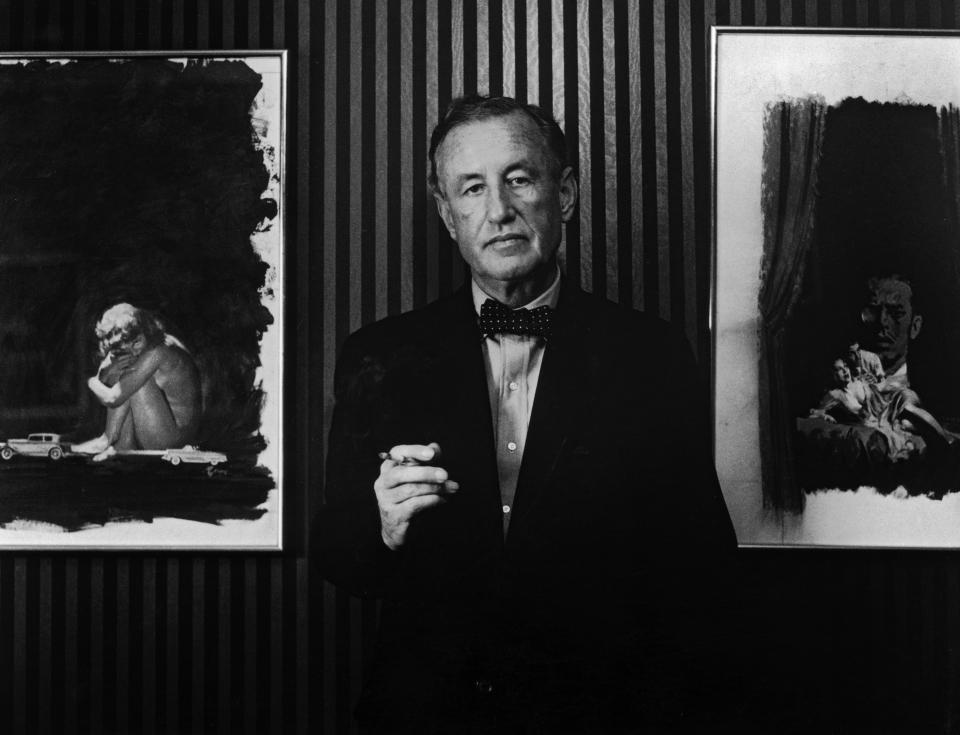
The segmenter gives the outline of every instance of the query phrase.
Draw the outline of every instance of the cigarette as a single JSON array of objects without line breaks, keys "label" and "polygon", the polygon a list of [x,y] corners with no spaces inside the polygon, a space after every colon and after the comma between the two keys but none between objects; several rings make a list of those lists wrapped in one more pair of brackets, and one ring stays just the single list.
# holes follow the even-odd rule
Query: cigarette
[{"label": "cigarette", "polygon": [[413,458],[409,457],[403,457],[403,459],[397,462],[397,461],[393,459],[389,452],[382,451],[377,455],[381,461],[387,460],[389,459],[396,462],[401,465],[409,465],[418,464],[417,460]]}]

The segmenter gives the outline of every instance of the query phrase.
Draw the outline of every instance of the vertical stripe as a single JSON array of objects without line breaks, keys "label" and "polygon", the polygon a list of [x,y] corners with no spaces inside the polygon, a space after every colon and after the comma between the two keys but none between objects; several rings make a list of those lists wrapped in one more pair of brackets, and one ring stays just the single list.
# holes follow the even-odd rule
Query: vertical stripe
[{"label": "vertical stripe", "polygon": [[[64,732],[68,735],[73,735],[78,732],[79,713],[78,708],[78,647],[77,640],[80,633],[78,622],[78,594],[79,590],[78,577],[78,563],[75,557],[66,559],[64,579],[64,653],[63,657],[64,673],[63,677],[65,700],[63,704],[63,712]],[[89,673],[85,672],[85,679]]]},{"label": "vertical stripe", "polygon": [[221,558],[218,565],[218,630],[217,653],[218,659],[217,682],[217,714],[218,732],[222,735],[230,735],[234,730],[231,721],[233,706],[231,699],[232,668],[231,651],[231,631],[232,627],[231,604],[231,566],[229,558]]},{"label": "vertical stripe", "polygon": [[793,17],[793,5],[792,0],[780,0],[780,4],[779,8],[780,18],[779,24],[787,26],[793,25],[792,15]]},{"label": "vertical stripe", "polygon": [[322,627],[324,654],[322,658],[323,672],[323,696],[324,702],[322,728],[321,732],[331,733],[338,732],[337,725],[337,710],[335,706],[336,686],[338,676],[336,650],[337,635],[341,633],[338,629],[335,600],[336,596],[335,587],[324,581],[323,586],[323,604]]},{"label": "vertical stripe", "polygon": [[197,42],[200,48],[208,48],[210,32],[209,24],[210,20],[209,13],[209,4],[198,0],[197,5],[197,21],[196,25],[197,31]]},{"label": "vertical stripe", "polygon": [[903,24],[905,28],[917,28],[917,9],[916,0],[904,0],[903,8],[904,18],[904,22]]},{"label": "vertical stripe", "polygon": [[[455,85],[462,87],[462,69],[458,72],[456,82],[453,71],[458,65],[457,58],[451,58],[450,34],[454,6],[462,14],[462,3],[440,2],[438,8],[438,0],[426,0],[425,35],[426,39],[425,74],[421,85],[414,87],[423,96],[425,113],[419,131],[415,127],[413,140],[414,198],[417,214],[414,221],[414,238],[423,244],[423,256],[415,261],[415,304],[434,301],[439,294],[439,224],[424,184],[426,174],[425,163],[427,148],[425,143],[439,118],[441,108],[446,106],[456,92]],[[462,66],[462,56],[458,64]],[[421,293],[425,287],[425,296]]]},{"label": "vertical stripe", "polygon": [[253,49],[259,49],[264,48],[260,35],[261,25],[261,0],[247,0],[247,42],[246,47]]},{"label": "vertical stripe", "polygon": [[488,2],[481,0],[477,5],[477,22],[476,26],[477,32],[477,93],[484,95],[491,95],[490,43],[489,25],[490,21],[490,8]]},{"label": "vertical stripe", "polygon": [[[375,278],[375,316],[378,320],[388,314],[388,234],[389,198],[396,193],[388,189],[388,176],[384,173],[389,170],[388,145],[388,114],[374,114],[375,128],[376,189],[375,196],[376,205],[375,258],[376,269]],[[374,99],[388,101],[388,110],[395,107],[389,96],[388,75],[390,60],[388,52],[387,0],[376,0],[375,38],[376,56],[375,72],[376,76]]]},{"label": "vertical stripe", "polygon": [[181,731],[180,722],[181,713],[180,706],[180,678],[181,662],[179,654],[180,650],[180,611],[181,607],[180,590],[180,561],[174,557],[166,560],[166,645],[164,666],[165,670],[165,683],[166,697],[164,718],[167,732]]},{"label": "vertical stripe", "polygon": [[192,617],[191,642],[192,646],[191,695],[192,734],[201,735],[205,729],[205,704],[207,700],[206,687],[206,644],[205,631],[207,618],[206,601],[206,565],[203,558],[194,558],[192,565]]},{"label": "vertical stripe", "polygon": [[[619,291],[618,193],[618,106],[622,107],[617,92],[617,74],[625,74],[627,70],[619,69],[616,64],[615,10],[613,0],[604,0],[602,7],[602,31],[603,35],[602,54],[602,81],[603,97],[600,108],[603,112],[604,122],[604,163],[606,239],[605,267],[601,271],[604,275],[604,284],[595,283],[594,291],[613,299],[618,299]],[[606,288],[597,289],[598,285]]]},{"label": "vertical stripe", "polygon": [[[451,59],[450,78],[450,87],[451,97],[458,97],[464,95],[464,37],[468,30],[464,28],[464,0],[449,0],[450,18],[450,42],[449,47]],[[437,118],[428,115],[428,125],[431,130]],[[433,96],[428,93],[428,101]],[[439,28],[436,24],[431,27],[437,27],[439,32]],[[428,10],[428,25],[430,20]],[[428,39],[433,34],[428,34]]]},{"label": "vertical stripe", "polygon": [[103,622],[104,604],[103,593],[104,571],[102,558],[93,558],[90,565],[89,589],[90,599],[90,637],[89,660],[89,713],[88,728],[89,732],[103,732],[103,686],[104,668],[103,664],[104,638]]},{"label": "vertical stripe", "polygon": [[592,211],[593,202],[592,191],[592,140],[590,126],[591,113],[590,104],[590,61],[589,8],[587,0],[576,0],[578,38],[577,79],[579,114],[578,118],[579,162],[581,187],[580,192],[579,222],[582,233],[586,233],[587,241],[580,243],[579,258],[579,285],[590,291],[592,284],[592,251],[590,245],[593,218]]},{"label": "vertical stripe", "polygon": [[26,694],[28,690],[27,685],[27,589],[28,582],[27,559],[17,556],[14,560],[13,619],[13,703],[14,725],[16,731],[22,733],[27,729]]},{"label": "vertical stripe", "polygon": [[271,558],[270,563],[270,580],[269,584],[270,604],[269,641],[270,658],[269,667],[269,730],[273,733],[283,733],[284,707],[283,694],[286,689],[294,694],[289,698],[288,706],[292,707],[295,701],[296,685],[284,687],[284,616],[285,612],[283,578],[284,558]]},{"label": "vertical stripe", "polygon": [[25,50],[30,51],[35,50],[37,46],[36,41],[37,33],[36,10],[36,2],[25,2],[23,6],[23,39],[22,46]]},{"label": "vertical stripe", "polygon": [[[287,0],[273,0],[273,32],[274,38],[273,47],[279,49],[286,48],[286,4]],[[309,10],[309,3],[302,0],[298,5],[303,23],[301,30],[309,28],[309,14],[305,14],[305,10]],[[304,73],[301,67],[297,73]],[[304,101],[310,97],[303,97]]]},{"label": "vertical stripe", "polygon": [[869,13],[867,0],[856,0],[856,20],[855,22],[858,27],[862,27],[868,25],[868,13]]},{"label": "vertical stripe", "polygon": [[644,301],[643,256],[644,241],[643,236],[643,208],[642,204],[643,182],[643,164],[641,143],[643,130],[641,120],[641,62],[639,28],[639,11],[636,4],[631,2],[628,6],[627,21],[629,56],[630,138],[630,169],[632,173],[632,192],[630,210],[631,236],[632,243],[631,260],[632,305],[636,308],[642,308]]},{"label": "vertical stripe", "polygon": [[667,132],[665,0],[653,0],[654,24],[654,82],[655,96],[656,184],[658,272],[659,276],[659,307],[658,314],[664,318],[669,319],[671,314],[670,307],[671,260],[667,146],[669,142]]},{"label": "vertical stripe", "polygon": [[730,0],[729,5],[729,25],[739,26],[742,23],[741,6],[740,0]]},{"label": "vertical stripe", "polygon": [[233,0],[222,0],[222,6],[221,30],[222,38],[222,48],[227,49],[233,49],[238,47],[235,36],[236,23],[234,13],[234,4]]},{"label": "vertical stripe", "polygon": [[477,62],[478,58],[478,0],[463,0],[462,21],[463,27],[462,31],[463,94],[478,94]]},{"label": "vertical stripe", "polygon": [[122,16],[122,46],[124,50],[131,50],[137,48],[136,29],[136,14],[140,9],[133,5],[129,5],[126,7],[120,6],[118,11]]},{"label": "vertical stripe", "polygon": [[[361,600],[352,596],[349,600],[349,613],[350,623],[348,633],[348,650],[351,663],[351,674],[349,684],[349,703],[355,702],[359,697],[362,680],[361,664],[363,655],[362,642],[362,627],[361,623],[362,605]],[[355,730],[356,726],[352,721],[352,729]]]},{"label": "vertical stripe", "polygon": [[[296,582],[296,596],[295,600],[296,630],[295,644],[296,658],[296,681],[295,692],[296,732],[301,733],[307,732],[310,726],[308,715],[310,703],[314,700],[313,690],[308,691],[309,671],[309,663],[307,653],[309,649],[311,622],[316,619],[312,617],[309,602],[310,595],[309,568],[306,558],[299,558],[295,560]],[[314,631],[321,626],[314,624]],[[291,706],[288,699],[286,706]]]},{"label": "vertical stripe", "polygon": [[879,26],[887,27],[891,25],[891,4],[890,0],[879,0]]},{"label": "vertical stripe", "polygon": [[[86,28],[86,7],[83,0],[72,0],[73,4],[73,16],[74,20],[72,28],[72,34],[70,39],[65,38],[68,48],[79,49],[83,49],[87,48]],[[6,49],[0,41],[0,49]],[[2,11],[0,11],[0,18],[2,18]],[[0,24],[2,24],[2,19],[0,19]]]},{"label": "vertical stripe", "polygon": [[[564,87],[563,96],[565,129],[568,149],[568,160],[576,164],[581,185],[590,172],[581,165],[581,156],[579,128],[580,121],[579,110],[580,93],[579,86],[579,12],[577,0],[563,0],[562,16],[563,20]],[[584,210],[581,197],[576,216],[572,217],[565,229],[564,249],[567,275],[570,283],[580,284],[580,247],[581,217]]]},{"label": "vertical stripe", "polygon": [[516,47],[515,8],[514,0],[502,0],[502,47],[503,69],[503,96],[516,96],[516,66],[515,51]]},{"label": "vertical stripe", "polygon": [[244,581],[243,598],[244,602],[243,619],[243,652],[242,656],[243,676],[243,698],[244,732],[254,735],[258,732],[257,716],[258,704],[261,699],[257,684],[257,671],[260,663],[257,658],[257,629],[258,625],[257,604],[257,559],[247,557],[244,561]]},{"label": "vertical stripe", "polygon": [[45,556],[39,560],[38,581],[39,586],[37,624],[37,706],[38,710],[37,731],[42,733],[51,731],[52,650],[52,566],[51,559]]},{"label": "vertical stripe", "polygon": [[[349,234],[348,279],[341,284],[349,293],[348,331],[353,332],[361,326],[361,287],[363,276],[361,269],[363,236],[362,168],[363,144],[362,136],[363,126],[362,86],[363,61],[361,32],[363,3],[355,2],[350,4],[349,25],[349,65],[349,129],[343,132],[348,133],[349,145],[344,149],[349,157]],[[342,22],[348,22],[346,16]]]},{"label": "vertical stripe", "polygon": [[0,0],[0,50],[9,50],[13,48],[12,39],[12,28],[13,24],[12,17],[12,7],[11,0]]},{"label": "vertical stripe", "polygon": [[111,43],[110,38],[110,4],[103,2],[96,6],[98,11],[97,18],[97,27],[98,49],[104,49],[110,48]]},{"label": "vertical stripe", "polygon": [[[130,729],[129,708],[131,696],[130,687],[130,608],[130,563],[128,558],[117,559],[115,564],[116,576],[116,620],[113,632],[113,649],[115,653],[115,688],[114,705],[117,730],[121,732]],[[145,711],[154,693],[153,688],[149,686],[144,669],[143,686],[143,706]],[[148,631],[144,629],[144,641]],[[145,656],[145,670],[147,665]]]},{"label": "vertical stripe", "polygon": [[185,45],[184,28],[184,16],[185,12],[184,5],[184,0],[172,0],[173,15],[172,28],[172,49],[183,49]]},{"label": "vertical stripe", "polygon": [[387,232],[390,239],[387,244],[387,314],[394,314],[400,312],[402,281],[401,277],[403,225],[406,220],[402,217],[401,206],[402,189],[401,180],[403,169],[402,163],[405,147],[402,143],[401,111],[406,108],[401,70],[401,47],[399,30],[402,26],[400,3],[387,1],[385,26],[387,30],[387,87],[389,94],[386,116],[386,128],[388,137],[386,174],[388,195]]},{"label": "vertical stripe", "polygon": [[939,28],[943,27],[943,23],[941,15],[941,9],[940,0],[930,0],[928,5],[929,13],[929,22],[926,27],[935,28]]},{"label": "vertical stripe", "polygon": [[566,132],[565,114],[564,53],[564,27],[563,0],[551,0],[552,69],[553,73],[552,109],[555,119]]},{"label": "vertical stripe", "polygon": [[527,96],[527,101],[534,104],[539,104],[539,76],[540,72],[539,61],[539,43],[538,39],[539,25],[538,21],[539,9],[539,0],[526,0],[526,58],[527,80],[526,84]]},{"label": "vertical stripe", "polygon": [[328,198],[331,191],[336,191],[334,215],[336,219],[335,238],[335,271],[337,283],[334,304],[336,318],[334,322],[337,344],[341,344],[349,332],[352,292],[350,276],[351,246],[351,203],[352,199],[351,176],[351,71],[356,65],[350,56],[350,27],[351,3],[347,0],[337,0],[336,42],[334,46],[338,59],[335,76],[337,103],[335,122],[335,145],[342,155],[334,169],[334,188],[324,190]]},{"label": "vertical stripe", "polygon": [[399,275],[401,286],[401,311],[407,311],[412,308],[414,300],[413,287],[413,230],[412,226],[414,162],[412,154],[414,133],[413,126],[413,0],[400,0],[401,18],[401,93],[400,97],[401,111],[401,244],[401,271]]},{"label": "vertical stripe", "polygon": [[491,96],[500,96],[504,94],[504,57],[502,51],[504,46],[503,31],[503,0],[491,0],[481,4],[485,11],[488,21],[489,75],[489,92]]},{"label": "vertical stripe", "polygon": [[157,634],[158,630],[157,611],[157,559],[152,557],[142,559],[142,619],[141,624],[142,646],[142,656],[141,679],[143,696],[142,707],[142,724],[143,732],[148,733],[157,732],[157,703],[155,695],[158,682],[157,670],[158,654]]},{"label": "vertical stripe", "polygon": [[[338,155],[336,122],[338,118],[337,65],[344,62],[333,53],[326,53],[325,58],[323,88],[323,139],[322,143],[323,159],[322,197],[323,220],[322,249],[323,271],[327,276],[324,280],[322,320],[324,354],[331,357],[323,362],[323,387],[328,390],[333,384],[334,360],[338,345],[336,332],[337,302],[337,291],[341,288],[347,288],[347,284],[338,282],[336,257],[337,223],[337,173]],[[337,49],[337,2],[324,3],[324,41],[326,49]]]},{"label": "vertical stripe", "polygon": [[149,35],[149,48],[152,50],[157,50],[161,48],[162,10],[162,0],[149,0],[147,11],[147,23]]},{"label": "vertical stripe", "polygon": [[538,104],[544,109],[550,111],[553,106],[553,78],[551,66],[553,55],[552,19],[552,8],[553,0],[540,0],[537,19],[537,30],[538,46],[537,61],[539,70],[538,83]]},{"label": "vertical stripe", "polygon": [[695,188],[693,126],[693,86],[691,58],[692,47],[690,10],[691,0],[681,0],[676,7],[678,14],[679,107],[676,111],[680,128],[677,132],[680,139],[680,174],[679,191],[682,198],[679,216],[682,229],[683,257],[684,313],[684,329],[696,352],[698,342],[697,338],[699,313],[698,294],[709,287],[706,280],[701,281],[698,266],[699,256],[709,260],[709,252],[706,248],[698,252],[698,242],[696,234]]},{"label": "vertical stripe", "polygon": [[763,0],[756,0],[755,5],[755,24],[763,26],[768,25],[767,10],[767,3]]}]

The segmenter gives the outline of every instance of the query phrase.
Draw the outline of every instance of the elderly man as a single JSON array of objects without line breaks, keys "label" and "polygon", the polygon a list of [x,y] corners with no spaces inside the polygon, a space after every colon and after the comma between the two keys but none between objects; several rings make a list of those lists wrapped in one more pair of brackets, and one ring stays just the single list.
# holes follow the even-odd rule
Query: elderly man
[{"label": "elderly man", "polygon": [[734,539],[710,458],[707,424],[690,350],[666,323],[584,293],[561,275],[556,258],[563,226],[575,213],[578,188],[561,129],[543,110],[508,98],[455,99],[430,139],[431,182],[440,215],[471,271],[471,280],[458,292],[419,310],[370,325],[348,338],[338,361],[324,508],[315,527],[314,545],[325,577],[357,594],[383,598],[379,646],[357,710],[363,731],[424,733],[513,732],[634,732],[646,726],[657,732],[679,727],[698,705],[687,696],[698,684],[696,653],[711,641],[704,624],[718,613],[712,596]]}]

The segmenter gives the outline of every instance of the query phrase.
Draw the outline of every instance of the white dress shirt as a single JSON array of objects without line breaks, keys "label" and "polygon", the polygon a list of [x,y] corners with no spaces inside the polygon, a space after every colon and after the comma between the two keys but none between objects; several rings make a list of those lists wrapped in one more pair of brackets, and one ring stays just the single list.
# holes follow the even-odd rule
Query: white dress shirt
[{"label": "white dress shirt", "polygon": [[[523,335],[502,334],[488,336],[483,342],[488,391],[496,445],[496,452],[502,509],[504,534],[507,535],[527,433],[546,343],[542,338]],[[555,308],[559,297],[560,274],[559,267],[552,285],[540,296],[519,308],[533,309],[543,306]],[[473,280],[472,291],[475,309],[479,316],[482,304],[491,297]]]}]

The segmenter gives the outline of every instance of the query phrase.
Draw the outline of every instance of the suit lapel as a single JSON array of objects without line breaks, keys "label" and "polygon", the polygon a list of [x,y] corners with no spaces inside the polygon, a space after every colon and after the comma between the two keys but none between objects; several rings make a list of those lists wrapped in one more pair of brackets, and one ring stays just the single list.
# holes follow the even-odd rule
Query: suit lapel
[{"label": "suit lapel", "polygon": [[436,406],[444,427],[442,449],[449,454],[451,477],[459,482],[473,497],[463,499],[477,509],[499,536],[501,523],[498,480],[492,424],[483,358],[481,336],[478,327],[468,280],[466,285],[453,296],[453,308],[447,310],[438,337]]},{"label": "suit lapel", "polygon": [[543,499],[544,489],[551,476],[576,424],[592,393],[586,389],[587,365],[584,324],[577,306],[579,291],[564,280],[554,320],[553,330],[545,351],[529,426],[508,539],[525,526],[525,520]]}]

